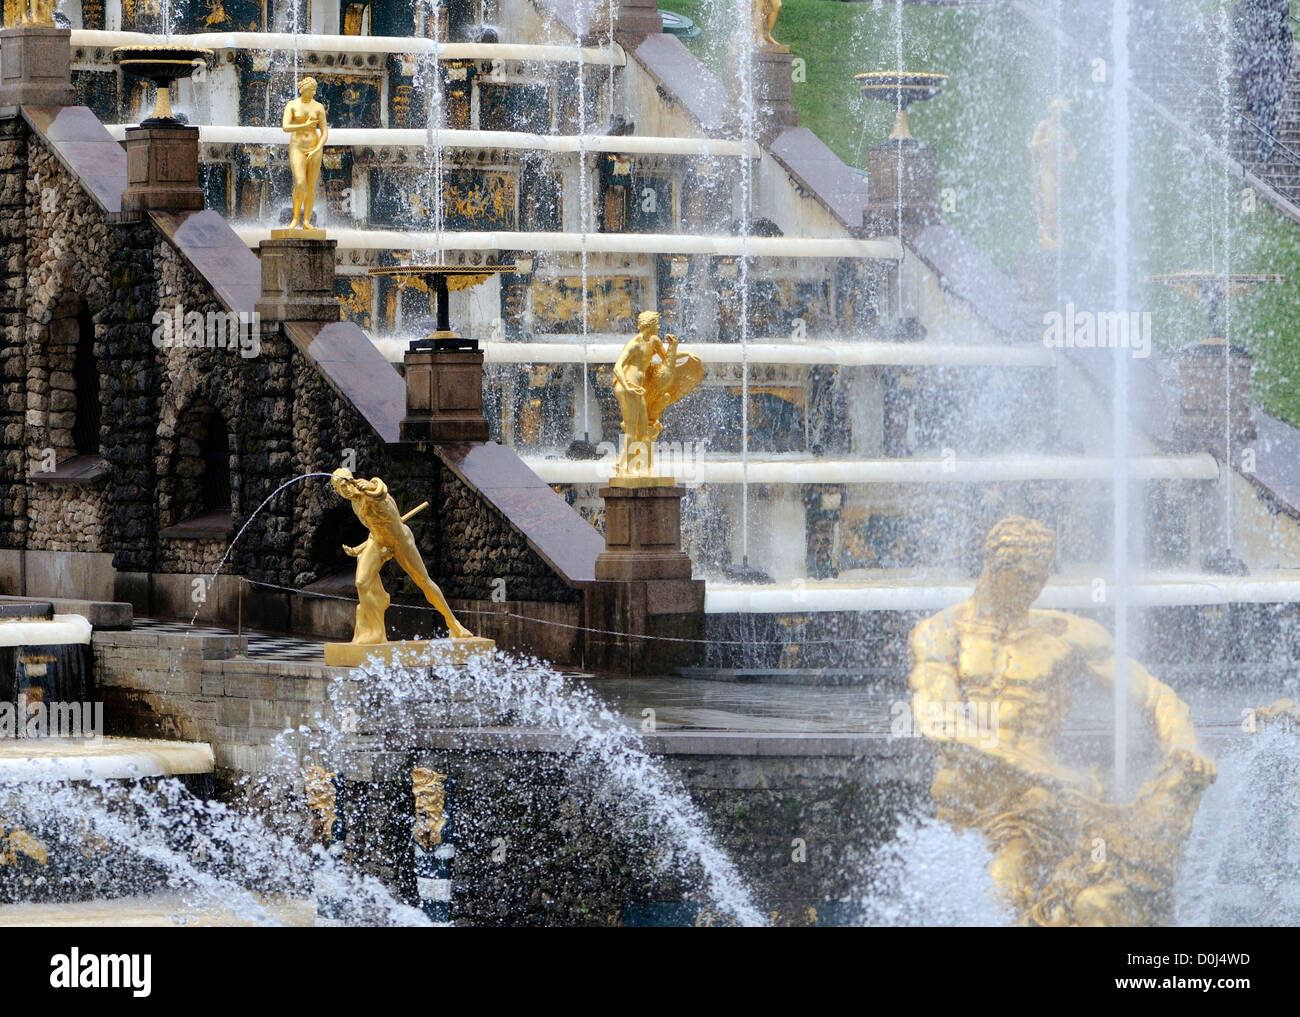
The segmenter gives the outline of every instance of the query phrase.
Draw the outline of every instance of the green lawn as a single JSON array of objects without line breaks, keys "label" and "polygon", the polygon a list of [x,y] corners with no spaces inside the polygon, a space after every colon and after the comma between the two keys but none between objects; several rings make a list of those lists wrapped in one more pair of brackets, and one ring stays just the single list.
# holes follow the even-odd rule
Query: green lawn
[{"label": "green lawn", "polygon": [[[1011,13],[996,7],[960,9],[905,5],[900,17],[897,3],[786,0],[774,35],[804,61],[806,80],[793,86],[800,124],[813,129],[848,165],[862,167],[865,149],[889,136],[893,112],[860,99],[852,76],[858,72],[895,68],[943,72],[952,76],[942,96],[912,109],[912,133],[938,150],[940,181],[954,205],[945,217],[1011,273],[1036,244],[1027,140],[1055,94],[1072,100],[1065,120],[1079,154],[1066,179],[1063,217],[1070,256],[1080,263],[1101,292],[1113,275],[1111,173],[1111,93],[1107,83],[1094,81],[1092,64]],[[1300,425],[1300,370],[1296,366],[1300,297],[1300,226],[1276,214],[1262,199],[1251,206],[1240,180],[1227,178],[1172,132],[1135,109],[1131,182],[1132,309],[1153,310],[1157,342],[1172,349],[1205,337],[1205,311],[1149,280],[1150,275],[1187,269],[1282,272],[1288,280],[1232,304],[1229,334],[1256,354],[1256,396],[1266,408]],[[736,0],[671,0],[662,6],[694,18],[704,34],[687,45],[721,77],[729,25],[737,23]]]}]

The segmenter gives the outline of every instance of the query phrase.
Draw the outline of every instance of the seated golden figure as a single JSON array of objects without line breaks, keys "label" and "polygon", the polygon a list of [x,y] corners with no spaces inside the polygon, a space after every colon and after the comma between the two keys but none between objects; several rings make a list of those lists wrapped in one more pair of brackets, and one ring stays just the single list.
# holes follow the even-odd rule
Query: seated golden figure
[{"label": "seated golden figure", "polygon": [[[1166,924],[1172,917],[1172,883],[1202,792],[1215,780],[1215,765],[1200,753],[1186,704],[1132,659],[1127,664],[1127,692],[1149,726],[1164,759],[1157,774],[1125,805],[1107,801],[1096,770],[1081,772],[1058,760],[1055,747],[1078,684],[1090,680],[1113,690],[1115,675],[1114,643],[1102,625],[1060,611],[1029,609],[1045,586],[1054,557],[1054,534],[1035,520],[1015,516],[999,522],[987,535],[985,565],[972,598],[920,622],[911,634],[913,717],[936,746],[939,758],[931,789],[939,818],[959,828],[977,828],[987,837],[994,854],[990,872],[1026,926]],[[957,718],[979,705],[992,712],[994,737],[964,729],[961,723],[924,723],[926,716]]]},{"label": "seated golden figure", "polygon": [[652,475],[653,445],[663,430],[661,417],[666,408],[693,390],[703,378],[702,361],[693,354],[678,350],[678,338],[671,334],[666,335],[667,347],[658,335],[659,314],[655,311],[644,311],[637,317],[638,333],[626,343],[614,366],[614,391],[621,410],[624,445],[616,464],[616,477],[648,477]]},{"label": "seated golden figure", "polygon": [[273,238],[298,237],[324,238],[324,231],[311,227],[316,191],[323,161],[323,152],[329,133],[324,105],[314,99],[318,84],[313,77],[305,77],[298,84],[299,98],[291,101],[286,105],[282,119],[282,130],[292,136],[289,142],[290,164],[293,178],[292,217],[288,230],[273,230]]},{"label": "seated golden figure", "polygon": [[352,644],[381,644],[387,642],[384,618],[390,599],[382,584],[379,571],[389,559],[395,559],[444,619],[453,638],[471,638],[473,634],[455,618],[441,591],[428,574],[406,519],[418,512],[419,508],[403,517],[385,483],[377,477],[367,480],[354,478],[349,470],[342,468],[334,470],[331,482],[336,492],[351,502],[353,511],[369,532],[369,538],[357,547],[344,546],[344,552],[357,559],[356,584],[359,598]]}]

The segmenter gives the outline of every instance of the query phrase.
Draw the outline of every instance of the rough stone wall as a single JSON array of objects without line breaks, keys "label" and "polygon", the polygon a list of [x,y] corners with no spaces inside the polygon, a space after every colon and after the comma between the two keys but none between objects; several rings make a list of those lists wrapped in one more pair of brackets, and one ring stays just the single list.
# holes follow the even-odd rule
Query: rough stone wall
[{"label": "rough stone wall", "polygon": [[[563,582],[518,533],[430,452],[388,451],[350,406],[295,352],[292,359],[295,388],[293,415],[293,474],[331,470],[346,464],[359,476],[380,475],[388,484],[401,509],[408,510],[426,499],[431,507],[410,523],[431,575],[450,599],[491,600],[496,579],[504,579],[507,600],[519,601],[577,602],[581,595]],[[339,531],[326,521],[351,512],[322,477],[299,485],[289,504],[306,538],[296,543],[292,569],[294,585],[307,585],[340,569],[351,571],[355,565],[339,558],[329,536]],[[422,599],[412,583],[391,568],[390,592]]]},{"label": "rough stone wall", "polygon": [[26,529],[26,487],[21,481],[27,470],[25,447],[26,409],[26,348],[23,340],[26,314],[25,307],[25,195],[27,140],[25,128],[19,119],[0,120],[0,273],[0,327],[3,331],[3,342],[0,346],[0,383],[3,387],[3,396],[0,400],[0,436],[4,442],[0,463],[0,541],[7,546],[18,546]]},{"label": "rough stone wall", "polygon": [[[46,147],[29,144],[25,185],[25,276],[23,337],[26,347],[26,394],[25,435],[27,474],[40,477],[42,464],[74,458],[73,426],[78,416],[73,373],[79,336],[78,315],[87,315],[94,332],[95,355],[103,353],[103,323],[110,315],[110,268],[104,255],[115,241],[98,208]],[[103,481],[73,486],[45,484],[38,479],[27,483],[28,546],[35,550],[102,551],[107,507]]]},{"label": "rough stone wall", "polygon": [[[278,327],[258,328],[256,356],[237,344],[197,344],[156,316],[226,314],[210,285],[148,220],[113,222],[19,117],[0,121],[0,254],[3,258],[0,432],[3,438],[0,546],[63,551],[109,551],[118,572],[211,573],[228,546],[224,539],[162,538],[159,533],[204,511],[204,445],[220,427],[228,439],[233,533],[287,480],[350,463],[358,475],[384,477],[404,509],[428,499],[432,507],[413,527],[432,574],[452,598],[489,599],[496,579],[505,579],[510,600],[572,601],[578,599],[514,530],[445,468],[435,454],[391,449],[376,437],[363,417],[335,392]],[[348,528],[347,509],[322,477],[295,484],[270,501],[245,532],[225,569],[271,585],[297,588],[353,566],[340,556],[338,533]],[[52,448],[58,464],[76,455],[76,359],[81,322],[91,322],[100,389],[100,445],[106,476],[78,484],[27,479]],[[403,576],[391,592],[423,598]]]},{"label": "rough stone wall", "polygon": [[27,508],[32,540],[29,546],[33,549],[76,552],[100,552],[105,550],[106,504],[101,484],[47,484],[36,483],[31,485]]},{"label": "rough stone wall", "polygon": [[[580,593],[562,581],[528,544],[502,517],[491,511],[483,500],[449,471],[445,471],[441,491],[440,515],[445,533],[444,552],[440,564],[443,568],[444,592],[450,597],[468,600],[491,600],[496,590],[502,590],[506,600],[575,603],[581,599]],[[503,589],[496,580],[504,581]]]}]

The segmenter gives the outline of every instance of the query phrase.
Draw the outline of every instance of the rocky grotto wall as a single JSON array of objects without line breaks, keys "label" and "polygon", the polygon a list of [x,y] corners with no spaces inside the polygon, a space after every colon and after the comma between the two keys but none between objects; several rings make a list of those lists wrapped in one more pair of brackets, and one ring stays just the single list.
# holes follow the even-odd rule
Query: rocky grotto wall
[{"label": "rocky grotto wall", "polygon": [[[276,324],[234,320],[212,284],[152,220],[107,211],[21,116],[0,120],[0,244],[3,260],[0,432],[0,571],[5,591],[52,595],[130,599],[142,610],[190,616],[192,581],[214,571],[232,536],[279,486],[297,475],[349,465],[359,475],[384,477],[405,509],[427,499],[433,506],[414,527],[431,572],[451,597],[488,600],[503,579],[512,601],[576,602],[578,595],[529,547],[528,542],[430,451],[387,444]],[[267,505],[243,537],[226,570],[269,585],[296,589],[354,567],[339,546],[360,541],[351,511],[321,478],[292,487]],[[233,621],[234,602],[223,602],[212,616]],[[52,553],[45,571],[30,566]],[[72,568],[82,551],[91,565]]]}]

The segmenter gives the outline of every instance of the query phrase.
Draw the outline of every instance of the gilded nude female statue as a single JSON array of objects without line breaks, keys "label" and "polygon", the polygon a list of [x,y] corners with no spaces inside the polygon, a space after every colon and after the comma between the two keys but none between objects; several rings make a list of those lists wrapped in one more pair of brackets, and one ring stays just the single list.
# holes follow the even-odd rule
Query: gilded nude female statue
[{"label": "gilded nude female statue", "polygon": [[293,215],[289,229],[294,230],[310,230],[317,186],[323,161],[323,150],[329,135],[325,107],[314,99],[318,83],[310,76],[298,82],[299,98],[291,101],[286,105],[282,120],[282,129],[291,136],[289,144],[290,163],[293,179]]}]

